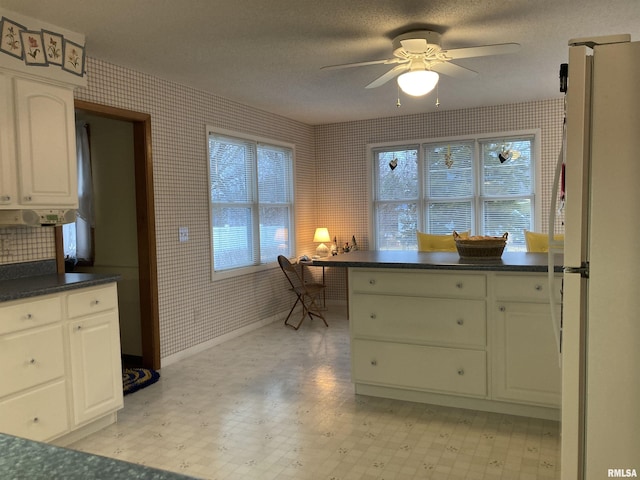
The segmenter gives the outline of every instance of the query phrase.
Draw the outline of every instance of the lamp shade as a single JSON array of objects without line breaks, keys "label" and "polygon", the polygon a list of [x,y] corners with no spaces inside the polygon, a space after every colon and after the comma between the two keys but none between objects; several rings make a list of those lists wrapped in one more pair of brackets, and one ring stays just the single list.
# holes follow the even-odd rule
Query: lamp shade
[{"label": "lamp shade", "polygon": [[322,243],[325,242],[330,242],[331,240],[328,230],[328,228],[320,227],[322,228],[316,228],[313,241]]},{"label": "lamp shade", "polygon": [[435,72],[428,70],[414,70],[401,74],[397,79],[397,83],[404,93],[413,96],[421,96],[428,93],[434,89],[439,79],[439,75]]},{"label": "lamp shade", "polygon": [[328,229],[324,227],[316,228],[313,241],[316,242],[320,242],[316,250],[316,255],[319,257],[327,257],[329,254],[329,248],[323,243],[331,241],[329,234]]}]

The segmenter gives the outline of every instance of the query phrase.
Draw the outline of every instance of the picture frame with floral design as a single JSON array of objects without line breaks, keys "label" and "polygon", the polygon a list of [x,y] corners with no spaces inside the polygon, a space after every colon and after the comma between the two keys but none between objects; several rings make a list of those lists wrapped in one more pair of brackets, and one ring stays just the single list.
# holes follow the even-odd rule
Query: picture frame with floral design
[{"label": "picture frame with floral design", "polygon": [[43,45],[42,31],[34,31],[26,30],[20,32],[22,40],[24,53],[24,58],[25,64],[32,66],[47,66],[48,64]]},{"label": "picture frame with floral design", "polygon": [[2,52],[22,60],[24,55],[23,47],[20,32],[26,30],[25,27],[3,16],[0,22],[0,52]]},{"label": "picture frame with floral design", "polygon": [[62,68],[81,77],[84,76],[85,58],[85,51],[84,47],[74,42],[70,41],[65,38],[63,42],[63,61]]},{"label": "picture frame with floral design", "polygon": [[43,45],[48,63],[62,66],[63,60],[63,36],[57,33],[45,30],[42,30],[43,41]]}]

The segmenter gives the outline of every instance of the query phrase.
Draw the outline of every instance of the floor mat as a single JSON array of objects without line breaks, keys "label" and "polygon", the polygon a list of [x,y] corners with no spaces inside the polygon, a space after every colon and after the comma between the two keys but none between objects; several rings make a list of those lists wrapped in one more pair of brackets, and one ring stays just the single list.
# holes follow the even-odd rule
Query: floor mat
[{"label": "floor mat", "polygon": [[159,372],[151,369],[141,368],[125,368],[123,371],[123,391],[124,395],[129,394],[153,384],[159,380],[160,376]]}]

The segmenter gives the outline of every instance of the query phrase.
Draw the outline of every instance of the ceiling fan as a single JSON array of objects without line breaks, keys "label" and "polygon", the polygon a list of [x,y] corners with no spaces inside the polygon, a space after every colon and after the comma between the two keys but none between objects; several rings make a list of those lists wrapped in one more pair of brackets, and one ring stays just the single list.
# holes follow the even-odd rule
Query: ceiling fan
[{"label": "ceiling fan", "polygon": [[380,64],[397,65],[367,85],[366,88],[373,88],[381,86],[396,76],[399,87],[406,93],[413,96],[423,96],[435,88],[439,78],[438,73],[457,78],[471,78],[476,76],[477,72],[455,64],[450,60],[513,53],[519,50],[520,45],[516,43],[509,43],[469,47],[445,50],[441,46],[441,34],[428,30],[415,30],[397,36],[392,40],[394,58],[321,67],[325,69],[339,69]]}]

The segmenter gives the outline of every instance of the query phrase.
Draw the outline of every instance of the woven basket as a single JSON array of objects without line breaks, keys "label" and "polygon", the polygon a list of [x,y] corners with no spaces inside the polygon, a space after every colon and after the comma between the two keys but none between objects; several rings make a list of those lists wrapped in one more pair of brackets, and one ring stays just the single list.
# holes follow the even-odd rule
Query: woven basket
[{"label": "woven basket", "polygon": [[509,232],[505,232],[503,236],[499,237],[475,237],[463,238],[454,230],[453,234],[457,250],[460,257],[467,258],[474,258],[491,259],[500,258],[505,248]]}]

